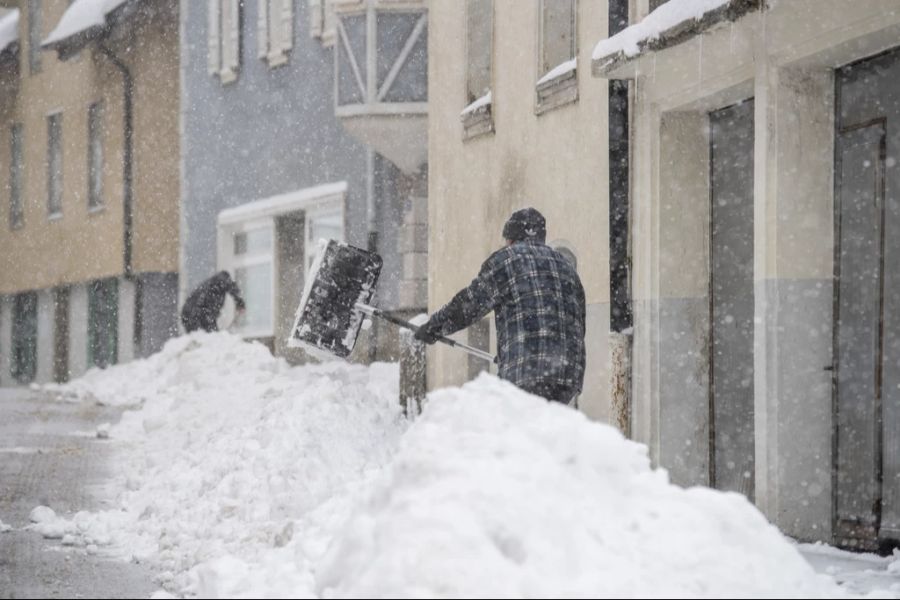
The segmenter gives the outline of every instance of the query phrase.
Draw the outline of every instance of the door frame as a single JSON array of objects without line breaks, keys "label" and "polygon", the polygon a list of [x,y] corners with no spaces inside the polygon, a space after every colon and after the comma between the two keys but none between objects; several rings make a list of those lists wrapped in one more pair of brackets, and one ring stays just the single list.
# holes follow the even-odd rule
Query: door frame
[{"label": "door frame", "polygon": [[[840,127],[841,89],[840,68],[835,76],[835,130],[833,182],[834,188],[833,322],[832,331],[832,363],[830,367],[832,378],[832,457],[831,463],[832,503],[832,540],[837,546],[850,539],[854,539],[860,547],[877,548],[880,529],[883,498],[883,456],[884,450],[883,403],[884,313],[885,238],[886,197],[884,161],[886,157],[887,117],[879,117],[844,127]],[[874,538],[870,539],[848,538],[840,534],[838,507],[839,491],[838,487],[840,438],[838,417],[839,411],[840,352],[839,339],[841,274],[842,224],[841,165],[841,139],[845,134],[879,125],[881,132],[876,170],[876,195],[880,199],[879,280],[878,356],[876,361],[874,410],[875,448],[874,467],[876,500],[873,509],[875,520]]]}]

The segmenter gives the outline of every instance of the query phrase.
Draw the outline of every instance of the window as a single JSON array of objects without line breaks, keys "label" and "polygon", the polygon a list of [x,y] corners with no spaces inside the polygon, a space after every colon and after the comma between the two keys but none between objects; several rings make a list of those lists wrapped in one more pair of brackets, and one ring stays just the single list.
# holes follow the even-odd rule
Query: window
[{"label": "window", "polygon": [[37,292],[27,292],[15,295],[13,306],[11,376],[20,383],[28,383],[34,380],[36,372],[37,360]]},{"label": "window", "polygon": [[118,319],[118,281],[114,278],[92,281],[88,286],[88,365],[102,368],[117,363]]},{"label": "window", "polygon": [[337,206],[327,206],[310,210],[306,214],[306,241],[304,253],[305,257],[305,273],[308,273],[317,255],[320,240],[329,240],[344,241],[343,207]]},{"label": "window", "polygon": [[267,60],[271,67],[286,63],[288,53],[291,49],[293,44],[293,0],[258,0],[258,57]]},{"label": "window", "polygon": [[28,9],[28,53],[29,73],[33,75],[41,72],[41,45],[43,37],[42,34],[42,11],[41,0],[28,0],[27,11]]},{"label": "window", "polygon": [[341,181],[298,190],[250,202],[221,211],[218,216],[217,243],[217,267],[231,272],[246,302],[246,312],[231,328],[245,338],[270,338],[296,308],[295,292],[299,293],[302,276],[315,256],[315,241],[321,237],[344,240],[344,210],[347,188],[346,182]]},{"label": "window", "polygon": [[467,0],[466,7],[467,14],[466,53],[467,59],[466,96],[467,106],[461,114],[466,138],[493,131],[492,112],[492,96],[491,92],[492,76],[493,0]]},{"label": "window", "polygon": [[540,113],[564,104],[577,100],[577,0],[540,0],[540,33],[537,93],[537,112]]},{"label": "window", "polygon": [[48,144],[47,149],[47,186],[48,216],[55,217],[61,216],[62,212],[62,113],[55,113],[47,117]]},{"label": "window", "polygon": [[493,0],[467,0],[467,104],[471,104],[491,91],[492,65]]},{"label": "window", "polygon": [[100,101],[90,105],[88,114],[88,209],[96,209],[103,206],[102,186],[103,182],[103,105]]},{"label": "window", "polygon": [[650,12],[654,11],[655,10],[660,6],[666,3],[669,0],[650,0],[649,3],[649,8]]},{"label": "window", "polygon": [[24,226],[24,209],[22,192],[23,176],[23,124],[14,124],[10,131],[10,164],[9,181],[10,203],[10,226],[14,229]]},{"label": "window", "polygon": [[334,44],[336,37],[336,17],[333,8],[334,0],[307,0],[308,3],[310,32],[311,37],[319,39],[324,46],[329,47]]},{"label": "window", "polygon": [[235,330],[244,337],[268,337],[274,334],[274,227],[271,219],[246,224],[232,230],[232,246],[231,259],[229,267],[246,303],[246,311],[240,322],[236,323]]},{"label": "window", "polygon": [[223,84],[236,80],[240,64],[241,42],[242,0],[208,0],[208,68],[210,74],[219,76]]}]

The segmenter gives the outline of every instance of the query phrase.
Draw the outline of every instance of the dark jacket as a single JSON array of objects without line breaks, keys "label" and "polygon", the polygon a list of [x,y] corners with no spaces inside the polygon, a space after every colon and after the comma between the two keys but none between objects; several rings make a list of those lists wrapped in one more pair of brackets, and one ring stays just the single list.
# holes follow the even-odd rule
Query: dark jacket
[{"label": "dark jacket", "polygon": [[231,278],[227,271],[222,271],[200,284],[188,297],[182,309],[182,322],[187,333],[201,329],[208,332],[217,330],[217,320],[225,301],[225,296],[230,293],[233,297],[237,308],[241,310],[245,308],[245,304],[237,285]]},{"label": "dark jacket", "polygon": [[496,252],[485,261],[477,277],[445,306],[431,317],[430,322],[445,336],[472,325],[491,311],[495,312],[500,377],[527,391],[552,399],[566,401],[582,391],[585,365],[585,299],[583,287],[574,268],[561,254],[544,244],[534,241],[516,242]]}]

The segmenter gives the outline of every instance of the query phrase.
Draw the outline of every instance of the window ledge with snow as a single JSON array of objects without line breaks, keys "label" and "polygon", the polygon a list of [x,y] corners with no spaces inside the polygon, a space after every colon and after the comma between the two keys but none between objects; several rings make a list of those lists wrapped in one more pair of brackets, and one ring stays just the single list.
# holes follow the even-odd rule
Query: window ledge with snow
[{"label": "window ledge with snow", "polygon": [[536,84],[536,95],[535,114],[539,115],[564,105],[578,101],[577,57],[566,62],[559,65],[541,77]]},{"label": "window ledge with snow", "polygon": [[279,66],[284,65],[288,63],[288,53],[284,51],[274,51],[267,54],[265,59],[267,63],[270,68],[275,68]]},{"label": "window ledge with snow", "polygon": [[227,68],[219,71],[218,74],[221,84],[224,85],[231,84],[237,80],[237,72],[232,69]]},{"label": "window ledge with snow", "polygon": [[463,127],[463,139],[465,140],[493,132],[494,130],[492,107],[492,93],[489,92],[471,103],[461,112],[460,117]]},{"label": "window ledge with snow", "polygon": [[765,0],[669,0],[637,23],[626,28],[610,38],[602,40],[595,46],[592,56],[592,71],[595,76],[609,78],[629,78],[617,72],[619,68],[635,60],[646,53],[663,50],[681,44],[722,24],[733,22],[748,14],[765,6]]}]

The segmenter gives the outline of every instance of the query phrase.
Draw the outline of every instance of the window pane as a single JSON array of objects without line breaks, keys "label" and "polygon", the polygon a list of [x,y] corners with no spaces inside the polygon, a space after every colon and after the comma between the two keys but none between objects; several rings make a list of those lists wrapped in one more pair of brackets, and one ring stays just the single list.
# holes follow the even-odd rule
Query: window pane
[{"label": "window pane", "polygon": [[543,0],[542,5],[542,37],[541,76],[557,66],[570,60],[575,57],[576,49],[575,45],[576,13],[576,0]]},{"label": "window pane", "polygon": [[88,327],[88,362],[89,366],[105,367],[117,363],[118,313],[118,281],[113,278],[92,282],[88,287],[89,320]]},{"label": "window pane", "polygon": [[61,214],[62,208],[62,115],[58,113],[48,117],[47,181],[48,203],[48,214],[53,215]]},{"label": "window pane", "polygon": [[306,259],[306,269],[309,270],[317,254],[319,240],[329,240],[344,241],[344,231],[342,214],[338,211],[329,213],[315,214],[308,216],[309,220]]},{"label": "window pane", "polygon": [[29,69],[30,74],[35,74],[41,72],[41,53],[42,31],[42,21],[41,0],[28,0],[28,47]]},{"label": "window pane", "polygon": [[650,10],[651,12],[660,6],[666,3],[669,0],[650,0]]},{"label": "window pane", "polygon": [[15,295],[13,308],[11,376],[21,383],[27,383],[33,381],[36,373],[37,355],[37,294],[32,292]]},{"label": "window pane", "polygon": [[272,284],[272,263],[262,264],[235,268],[235,280],[244,298],[246,305],[246,310],[239,328],[240,331],[251,332],[262,330],[271,331],[273,321],[272,308],[273,299]]},{"label": "window pane", "polygon": [[493,17],[493,0],[467,0],[467,102],[470,103],[485,95],[491,88],[491,65]]},{"label": "window pane", "polygon": [[101,103],[95,103],[90,106],[88,123],[89,131],[88,166],[88,188],[89,208],[97,207],[103,205],[102,190],[103,162],[102,121],[103,108]]},{"label": "window pane", "polygon": [[268,254],[272,252],[273,242],[272,228],[261,228],[243,232],[234,233],[234,256],[240,256],[247,255]]},{"label": "window pane", "polygon": [[9,181],[10,199],[10,223],[11,227],[16,228],[22,226],[24,221],[24,209],[22,199],[23,148],[23,133],[21,124],[14,124],[11,129],[11,146],[10,151],[11,155]]}]

